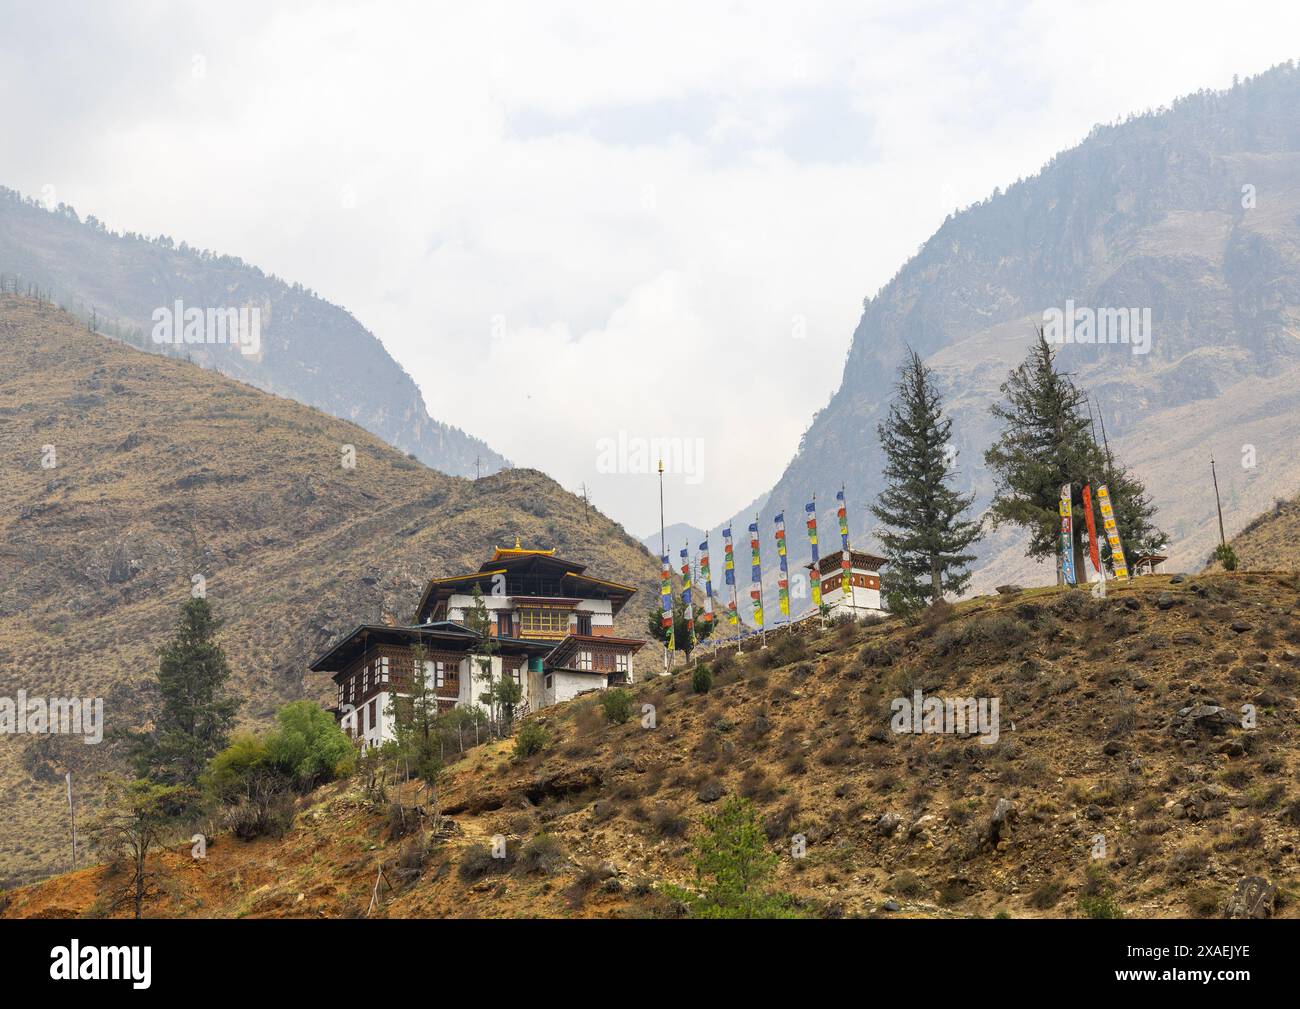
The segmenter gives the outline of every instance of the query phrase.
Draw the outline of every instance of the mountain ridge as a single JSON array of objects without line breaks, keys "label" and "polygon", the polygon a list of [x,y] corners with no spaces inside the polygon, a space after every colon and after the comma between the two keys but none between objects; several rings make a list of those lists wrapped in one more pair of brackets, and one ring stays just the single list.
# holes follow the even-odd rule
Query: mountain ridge
[{"label": "mountain ridge", "polygon": [[[73,208],[60,204],[52,210],[12,190],[0,188],[0,275],[7,274],[10,288],[34,285],[87,322],[93,318],[99,331],[148,351],[187,358],[263,389],[352,421],[435,468],[457,476],[487,475],[511,464],[477,438],[432,417],[414,380],[348,311],[321,298],[299,283],[287,283],[236,257],[193,248],[163,235],[152,239],[130,232],[114,233],[92,215],[82,221]],[[258,308],[262,326],[260,355],[206,343],[160,344],[153,342],[154,312],[179,302],[199,309]]]},{"label": "mountain ridge", "polygon": [[[642,591],[622,617],[621,629],[640,635],[657,575],[657,563],[633,537],[543,474],[527,469],[504,470],[475,481],[430,470],[351,423],[174,358],[149,354],[95,334],[52,305],[0,295],[0,620],[0,697],[56,691],[62,696],[103,697],[108,729],[130,728],[151,702],[157,655],[198,575],[224,627],[221,636],[233,668],[232,686],[246,699],[240,718],[250,727],[267,723],[277,705],[302,697],[331,702],[329,678],[307,672],[307,665],[341,634],[362,621],[407,623],[428,577],[477,569],[495,545],[510,545],[516,536],[592,566],[593,573],[631,583]],[[0,782],[13,797],[13,815],[0,826],[0,877],[27,878],[57,866],[67,835],[62,770],[70,767],[84,785],[110,761],[99,748],[62,737],[0,736]]]},{"label": "mountain ridge", "polygon": [[[1300,435],[1300,99],[1300,72],[1285,64],[1224,92],[1203,91],[1117,125],[1097,126],[1081,144],[1056,156],[1038,173],[949,218],[877,294],[865,300],[838,390],[816,416],[763,508],[761,529],[777,509],[796,510],[814,493],[827,502],[845,481],[855,543],[873,531],[865,507],[879,494],[881,461],[875,427],[883,418],[904,348],[912,345],[934,369],[954,424],[958,487],[976,494],[976,512],[984,510],[993,490],[981,456],[996,434],[988,411],[1007,372],[1023,357],[1046,310],[1073,300],[1080,306],[1150,308],[1155,322],[1151,353],[1135,355],[1128,346],[1060,346],[1060,362],[1089,391],[1116,455],[1143,477],[1159,509],[1157,519],[1171,534],[1171,565],[1190,568],[1200,564],[1218,536],[1209,476],[1209,454],[1255,461],[1251,467],[1219,469],[1228,531],[1236,530],[1300,483],[1300,463],[1288,449]],[[1014,531],[1001,529],[980,546],[973,591],[1007,581],[1049,580],[1051,568],[1027,561]]]}]

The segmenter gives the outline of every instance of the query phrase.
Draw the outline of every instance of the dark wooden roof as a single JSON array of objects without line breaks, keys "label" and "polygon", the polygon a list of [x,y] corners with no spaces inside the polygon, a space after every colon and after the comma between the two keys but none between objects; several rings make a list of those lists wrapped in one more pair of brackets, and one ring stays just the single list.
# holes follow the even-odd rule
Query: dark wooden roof
[{"label": "dark wooden roof", "polygon": [[[468,652],[479,642],[480,636],[462,624],[449,621],[442,621],[423,625],[398,625],[362,624],[347,633],[309,666],[310,671],[340,672],[365,652],[367,648],[383,644],[409,647],[418,643],[432,649]],[[497,636],[498,651],[504,655],[545,655],[552,649],[550,644]]]},{"label": "dark wooden roof", "polygon": [[618,637],[610,635],[588,635],[570,634],[555,645],[554,649],[545,659],[546,668],[569,668],[565,664],[574,654],[586,647],[596,645],[615,646],[632,654],[644,647],[648,643],[642,639]]},{"label": "dark wooden roof", "polygon": [[[495,578],[542,580],[563,590],[558,597],[580,599],[610,599],[614,614],[618,613],[637,590],[634,586],[604,580],[585,574],[586,565],[555,557],[552,551],[545,551],[497,548],[491,559],[483,564],[477,572],[432,579],[427,583],[413,619],[418,623],[426,619],[438,604],[454,594],[471,592],[476,584],[484,595],[491,594]],[[517,594],[523,596],[538,596],[537,592]]]},{"label": "dark wooden roof", "polygon": [[[853,568],[861,570],[877,571],[888,562],[886,558],[862,550],[852,549],[851,554],[851,561]],[[834,550],[819,558],[818,567],[821,575],[826,576],[841,571],[842,555],[842,550]],[[810,562],[803,566],[811,571],[813,566]]]}]

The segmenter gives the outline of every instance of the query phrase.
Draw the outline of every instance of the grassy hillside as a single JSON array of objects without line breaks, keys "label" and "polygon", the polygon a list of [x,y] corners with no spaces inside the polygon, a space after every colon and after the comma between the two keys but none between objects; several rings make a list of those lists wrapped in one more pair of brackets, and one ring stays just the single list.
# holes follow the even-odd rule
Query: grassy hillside
[{"label": "grassy hillside", "polygon": [[[1289,500],[1277,500],[1270,511],[1261,514],[1229,541],[1239,561],[1239,567],[1244,570],[1273,570],[1300,571],[1300,497]],[[1215,570],[1221,569],[1215,562],[1210,567]]]},{"label": "grassy hillside", "polygon": [[[262,722],[286,699],[326,697],[327,680],[306,674],[306,663],[330,641],[362,620],[409,621],[426,578],[475,568],[495,544],[556,545],[562,555],[591,564],[595,573],[642,586],[642,601],[654,593],[656,563],[633,537],[538,472],[513,469],[474,481],[436,473],[353,425],[187,363],[140,352],[91,333],[59,310],[15,297],[0,299],[0,695],[103,696],[109,730],[134,726],[147,708],[155,656],[197,574],[206,579],[207,596],[226,623],[222,635],[249,722]],[[11,799],[9,813],[0,824],[0,879],[21,879],[62,867],[67,835],[62,773],[69,765],[84,785],[109,759],[108,748],[60,738],[0,737],[0,785]],[[624,629],[640,631],[646,602],[633,601]],[[355,469],[341,466],[345,445],[355,447]]]},{"label": "grassy hillside", "polygon": [[[195,249],[162,236],[153,239],[110,231],[92,216],[80,221],[76,211],[61,204],[53,210],[0,186],[0,290],[27,292],[32,284],[86,323],[143,349],[189,359],[260,388],[352,421],[442,472],[464,476],[494,472],[509,465],[499,454],[461,429],[431,417],[420,389],[380,342],[345,309],[327,301],[297,283],[288,283],[236,257]],[[191,308],[257,307],[261,317],[261,353],[247,355],[225,346],[155,344],[151,338],[155,309],[172,306],[177,298]]]},{"label": "grassy hillside", "polygon": [[[396,884],[372,914],[384,916],[636,916],[679,914],[658,884],[691,884],[690,847],[700,820],[727,794],[748,795],[761,813],[780,863],[775,881],[809,916],[1080,916],[1090,889],[1101,888],[1128,917],[1215,916],[1241,877],[1258,873],[1279,886],[1278,916],[1300,915],[1297,689],[1300,685],[1300,579],[1290,573],[1147,577],[1100,600],[1054,589],[969,600],[942,623],[836,627],[774,642],[767,650],[718,658],[714,690],[694,695],[686,671],[638,686],[638,702],[655,704],[658,726],[607,725],[591,697],[539,713],[553,740],[544,753],[513,761],[506,743],[479,748],[452,769],[444,807],[453,821],[422,859],[412,837],[395,838],[384,813],[347,781],[303,799],[294,829],[282,839],[244,843],[220,836],[199,863],[181,845],[161,859],[168,879],[149,914],[196,916],[353,916],[366,914],[380,865]],[[1000,698],[1000,739],[993,745],[957,736],[896,734],[889,729],[890,701],[918,689],[929,695]],[[88,869],[5,895],[5,915],[68,917],[97,913],[106,883],[102,869]],[[1246,702],[1257,706],[1257,728],[1179,734],[1181,709],[1217,703],[1236,713]],[[495,833],[507,836],[508,861],[483,859],[483,843]],[[524,847],[544,832],[555,839],[545,859]],[[790,857],[790,838],[807,837],[806,858]],[[1093,860],[1099,834],[1106,839],[1105,856]]]}]

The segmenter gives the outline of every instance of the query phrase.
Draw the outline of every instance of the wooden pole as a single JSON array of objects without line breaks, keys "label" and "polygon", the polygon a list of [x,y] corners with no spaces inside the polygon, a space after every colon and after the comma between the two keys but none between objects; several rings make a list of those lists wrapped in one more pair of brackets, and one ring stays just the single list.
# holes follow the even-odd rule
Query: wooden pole
[{"label": "wooden pole", "polygon": [[[664,502],[663,481],[664,467],[662,457],[658,461],[659,488],[661,523],[661,559],[667,557],[664,518]],[[665,642],[664,651],[664,673],[668,674],[670,670],[670,654],[667,641]],[[675,614],[670,601],[670,620],[675,623]],[[669,576],[669,586],[671,591],[671,562],[668,562]],[[670,624],[670,637],[673,632]]]},{"label": "wooden pole", "polygon": [[1212,476],[1216,498],[1216,506],[1218,514],[1218,520],[1221,542],[1221,546],[1226,548],[1226,539],[1224,529],[1220,497],[1217,482],[1217,474],[1215,468],[1215,462],[1212,455],[1211,462]]},{"label": "wooden pole", "polygon": [[72,869],[76,870],[77,858],[77,843],[74,798],[72,784],[72,774],[69,770],[65,775],[67,790],[67,796],[70,813],[71,827],[71,841]]}]

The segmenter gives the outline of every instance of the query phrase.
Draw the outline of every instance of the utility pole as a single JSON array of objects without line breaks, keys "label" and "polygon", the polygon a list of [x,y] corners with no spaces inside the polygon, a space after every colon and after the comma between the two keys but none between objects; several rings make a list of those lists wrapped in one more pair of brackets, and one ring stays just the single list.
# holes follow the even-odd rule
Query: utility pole
[{"label": "utility pole", "polygon": [[[659,489],[661,524],[661,566],[664,562],[663,559],[667,557],[664,517],[664,502],[663,481],[664,467],[662,457],[658,461]],[[664,673],[668,675],[670,668],[670,652],[665,641],[664,656]],[[670,609],[670,620],[675,620],[675,613]]]},{"label": "utility pole", "polygon": [[1221,543],[1221,547],[1226,548],[1226,540],[1224,529],[1219,490],[1217,483],[1217,474],[1215,468],[1215,461],[1212,455],[1211,462],[1212,476],[1216,498],[1216,506],[1218,513],[1218,520]]},{"label": "utility pole", "polygon": [[71,833],[72,867],[75,871],[77,862],[77,846],[75,812],[75,808],[72,785],[72,776],[71,771],[65,772],[65,779],[67,787],[67,798],[69,807],[71,823]]}]

